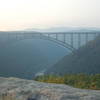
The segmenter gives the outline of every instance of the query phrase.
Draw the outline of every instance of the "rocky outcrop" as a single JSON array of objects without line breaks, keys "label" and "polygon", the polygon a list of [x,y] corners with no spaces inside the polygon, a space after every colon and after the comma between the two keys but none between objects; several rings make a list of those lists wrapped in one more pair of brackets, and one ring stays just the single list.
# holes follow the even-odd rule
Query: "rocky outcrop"
[{"label": "rocky outcrop", "polygon": [[66,85],[50,84],[37,82],[32,80],[28,80],[16,78],[2,78],[1,76],[0,81],[0,100],[100,100],[100,91],[98,90],[87,90],[77,89]]}]

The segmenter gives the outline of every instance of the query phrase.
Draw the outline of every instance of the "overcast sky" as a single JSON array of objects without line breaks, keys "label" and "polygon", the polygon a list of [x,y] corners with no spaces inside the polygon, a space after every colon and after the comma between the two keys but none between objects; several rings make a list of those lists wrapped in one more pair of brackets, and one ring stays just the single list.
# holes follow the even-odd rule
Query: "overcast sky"
[{"label": "overcast sky", "polygon": [[95,27],[100,27],[100,0],[0,0],[0,30],[16,30],[28,28],[41,28],[58,27]]}]

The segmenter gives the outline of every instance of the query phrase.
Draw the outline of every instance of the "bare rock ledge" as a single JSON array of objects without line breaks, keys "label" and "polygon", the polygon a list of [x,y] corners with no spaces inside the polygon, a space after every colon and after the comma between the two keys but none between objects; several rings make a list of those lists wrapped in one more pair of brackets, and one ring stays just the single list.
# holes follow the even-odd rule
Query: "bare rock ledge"
[{"label": "bare rock ledge", "polygon": [[84,88],[84,90],[71,87],[66,85],[50,84],[38,82],[32,80],[28,80],[16,78],[6,78],[0,77],[0,100],[100,100],[100,91],[98,90],[85,90]]}]

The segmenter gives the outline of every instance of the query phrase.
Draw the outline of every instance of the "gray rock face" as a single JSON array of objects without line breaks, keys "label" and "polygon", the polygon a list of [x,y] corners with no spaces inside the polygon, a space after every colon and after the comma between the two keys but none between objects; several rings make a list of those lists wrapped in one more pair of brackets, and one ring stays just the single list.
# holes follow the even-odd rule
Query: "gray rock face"
[{"label": "gray rock face", "polygon": [[27,80],[16,78],[2,78],[1,76],[0,81],[0,100],[100,100],[100,91],[98,90],[99,91],[93,90],[86,90],[78,89],[65,85],[52,84],[42,83],[31,80]]}]

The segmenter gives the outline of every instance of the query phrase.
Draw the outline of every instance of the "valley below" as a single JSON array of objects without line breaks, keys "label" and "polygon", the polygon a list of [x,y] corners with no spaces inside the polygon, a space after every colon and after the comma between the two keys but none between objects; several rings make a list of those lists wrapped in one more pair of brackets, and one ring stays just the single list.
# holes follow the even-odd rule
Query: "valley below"
[{"label": "valley below", "polygon": [[32,80],[28,80],[11,77],[9,78],[0,77],[0,100],[100,100],[100,91],[98,90],[90,90],[82,89],[84,90],[75,88],[65,85],[53,84],[38,82]]},{"label": "valley below", "polygon": [[100,100],[100,0],[0,0],[0,100]]},{"label": "valley below", "polygon": [[[73,52],[72,54],[69,50],[69,49],[62,47],[58,45],[57,44],[47,40],[35,39],[29,39],[18,41],[12,42],[14,41],[6,42],[5,43],[6,37],[5,39],[6,34],[3,39],[3,37],[1,37],[3,42],[0,42],[2,44],[0,48],[0,96],[0,100],[100,100],[100,74],[99,76],[100,70],[100,60],[99,62],[100,57],[99,52],[100,54],[100,37],[97,38],[89,42]],[[40,76],[39,80],[34,81],[36,77],[38,77]],[[42,76],[45,75],[50,75],[50,76],[49,78]],[[88,77],[88,75],[94,75],[94,77]],[[75,74],[80,74],[77,76],[75,78]],[[64,75],[69,75],[65,77],[61,77]],[[43,83],[43,82],[47,82],[48,83]],[[95,76],[94,74],[96,74],[96,78]],[[59,77],[55,77],[57,75]],[[51,77],[53,75],[55,76]],[[94,90],[89,90],[92,89]]]},{"label": "valley below", "polygon": [[[28,79],[32,79],[33,77],[39,73],[40,73],[46,70],[50,67],[52,66],[66,55],[70,52],[67,49],[60,46],[55,43],[52,42],[47,40],[35,39],[27,39],[13,42],[9,43],[9,42],[4,42],[4,40],[6,36],[4,36],[3,43],[0,41],[0,46],[1,46],[5,43],[5,46],[1,47],[0,48],[0,76],[5,77],[16,77]],[[0,39],[1,41],[1,33],[0,35]]]}]

